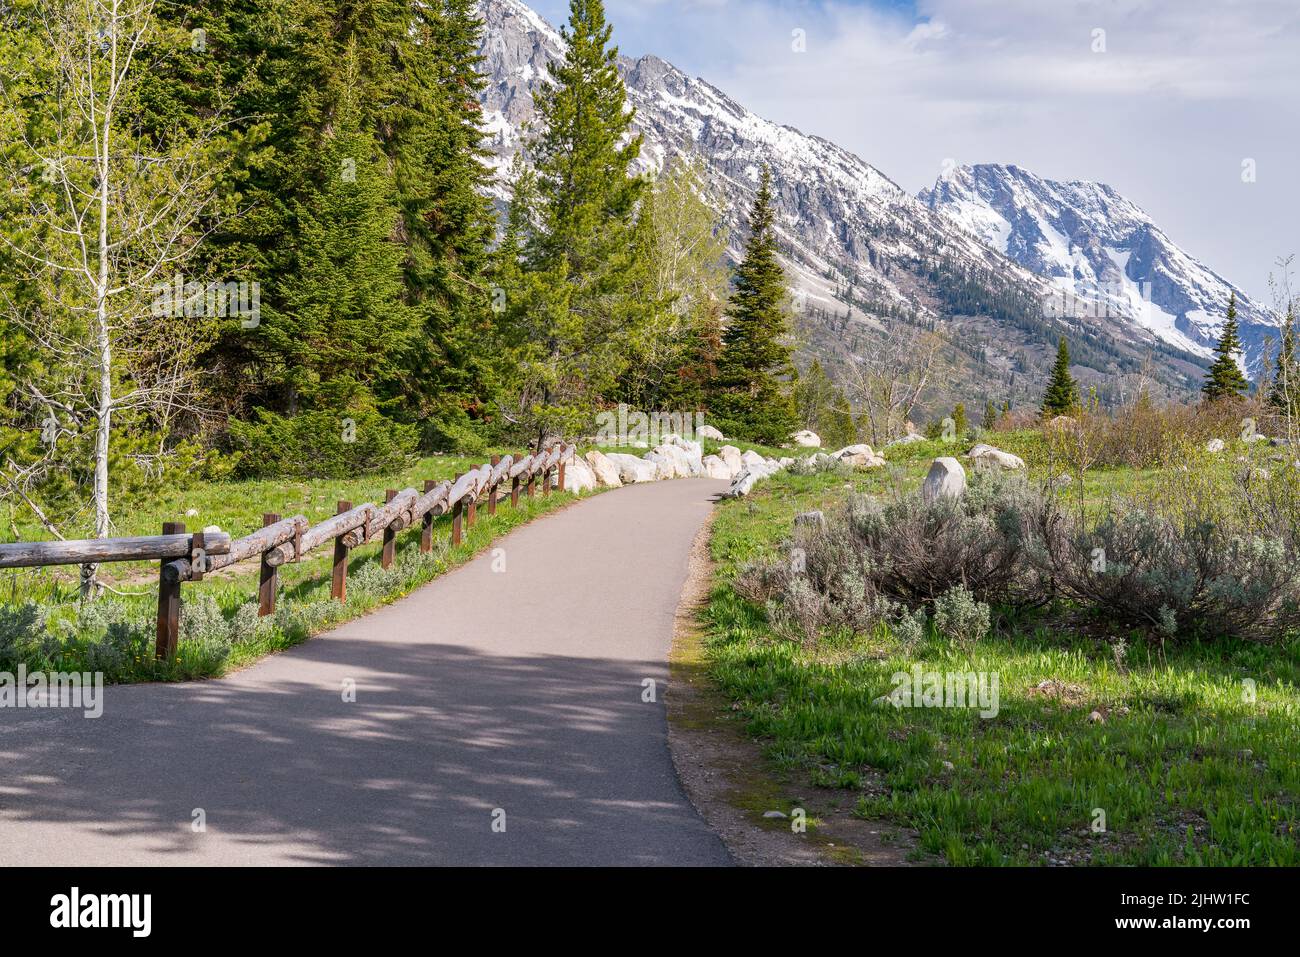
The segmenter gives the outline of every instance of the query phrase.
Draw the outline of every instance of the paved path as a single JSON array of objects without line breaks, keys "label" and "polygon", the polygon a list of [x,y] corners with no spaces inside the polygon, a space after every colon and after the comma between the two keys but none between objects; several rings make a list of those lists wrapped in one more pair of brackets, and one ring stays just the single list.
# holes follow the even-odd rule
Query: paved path
[{"label": "paved path", "polygon": [[[102,718],[91,720],[72,712],[0,709],[0,864],[316,864],[715,865],[729,863],[728,853],[685,798],[669,757],[663,701],[673,620],[693,539],[725,483],[679,479],[608,492],[525,526],[497,543],[506,571],[495,573],[490,552],[397,603],[223,680],[188,684],[108,687]],[[206,832],[196,834],[190,823],[196,807],[206,814]],[[644,680],[657,682],[657,703],[642,702]],[[356,702],[342,701],[345,678],[356,681]],[[504,810],[505,833],[493,832],[494,810]]]}]

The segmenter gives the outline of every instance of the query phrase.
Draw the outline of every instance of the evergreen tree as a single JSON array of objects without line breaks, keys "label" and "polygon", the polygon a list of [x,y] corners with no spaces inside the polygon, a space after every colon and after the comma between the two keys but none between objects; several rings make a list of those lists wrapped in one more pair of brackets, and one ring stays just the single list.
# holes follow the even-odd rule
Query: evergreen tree
[{"label": "evergreen tree", "polygon": [[846,397],[825,371],[819,360],[814,360],[806,372],[797,377],[793,390],[793,400],[795,404],[798,426],[817,433],[826,447],[839,447],[853,444],[857,439],[850,405]]},{"label": "evergreen tree", "polygon": [[1275,370],[1268,396],[1268,404],[1281,415],[1290,420],[1300,419],[1300,358],[1296,354],[1295,327],[1293,307],[1288,304],[1288,308]]},{"label": "evergreen tree", "polygon": [[954,431],[956,439],[960,440],[964,438],[969,429],[969,422],[966,410],[964,404],[959,402],[955,406],[953,410],[952,416],[954,424]]},{"label": "evergreen tree", "polygon": [[981,425],[986,431],[995,427],[999,418],[999,414],[991,398],[986,399]]},{"label": "evergreen tree", "polygon": [[1067,415],[1077,409],[1080,404],[1080,398],[1077,384],[1069,371],[1070,361],[1067,340],[1063,336],[1059,341],[1057,358],[1052,370],[1042,404],[1042,413],[1044,417]]},{"label": "evergreen tree", "polygon": [[778,260],[770,170],[764,165],[751,213],[744,259],[736,269],[719,362],[711,398],[711,416],[727,434],[770,444],[783,444],[799,424],[784,380],[792,379],[791,348],[786,341],[790,330],[789,293],[783,268]]},{"label": "evergreen tree", "polygon": [[520,374],[514,416],[539,436],[588,429],[598,403],[616,393],[643,324],[663,304],[635,293],[645,288],[647,229],[637,230],[637,210],[647,184],[630,170],[641,149],[641,137],[629,135],[633,113],[626,109],[626,97],[601,0],[571,0],[569,23],[561,32],[567,46],[564,60],[551,66],[552,83],[536,96],[540,134],[529,147],[534,173],[524,195],[517,188],[512,206],[529,205],[516,216],[522,266],[515,289],[506,288],[505,337],[514,343]]},{"label": "evergreen tree", "polygon": [[1205,400],[1211,402],[1222,399],[1238,398],[1249,391],[1249,385],[1237,362],[1237,356],[1243,351],[1239,336],[1234,292],[1230,296],[1225,324],[1216,348],[1216,357],[1210,368],[1202,390]]}]

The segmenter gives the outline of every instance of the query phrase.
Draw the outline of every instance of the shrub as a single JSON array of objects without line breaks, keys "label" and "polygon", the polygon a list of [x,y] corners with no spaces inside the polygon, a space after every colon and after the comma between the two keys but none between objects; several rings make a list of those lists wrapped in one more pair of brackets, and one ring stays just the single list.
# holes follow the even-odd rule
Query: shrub
[{"label": "shrub", "polygon": [[28,602],[18,606],[6,605],[0,606],[0,670],[14,671],[19,663],[31,665],[47,656],[49,639],[46,630],[46,611],[38,603]]},{"label": "shrub", "polygon": [[1142,630],[1167,638],[1228,637],[1264,641],[1275,640],[1300,626],[1300,579],[1297,575],[1297,552],[1281,536],[1244,533],[1217,517],[1191,510],[1177,516],[1130,504],[1118,504],[1093,525],[1066,516],[1047,504],[1039,520],[1036,556],[1062,596],[1075,603],[1078,617],[1111,627]]},{"label": "shrub", "polygon": [[305,478],[336,478],[377,471],[398,471],[413,461],[418,441],[418,428],[392,421],[371,408],[358,410],[318,411],[286,417],[264,410],[257,410],[257,420],[250,422],[231,421],[230,441],[241,454],[241,474],[248,476],[285,476]]},{"label": "shrub", "polygon": [[1022,559],[1023,533],[1034,514],[1035,494],[1024,481],[991,473],[973,477],[970,493],[963,499],[924,503],[918,493],[900,494],[884,505],[870,498],[854,498],[841,513],[833,513],[823,526],[798,526],[783,558],[756,563],[744,569],[734,585],[741,596],[765,605],[772,627],[781,635],[808,641],[827,631],[867,632],[884,623],[905,643],[916,643],[924,633],[926,611],[945,599],[945,624],[959,640],[974,640],[988,630],[989,610],[986,604],[975,605],[976,600],[1027,605],[1041,601],[1032,566]]},{"label": "shrub", "polygon": [[885,504],[869,498],[857,498],[849,505],[848,518],[856,549],[873,557],[873,581],[882,594],[909,607],[931,606],[938,597],[961,584],[984,602],[1024,606],[1042,603],[1040,584],[1022,557],[1025,546],[1025,532],[1039,502],[1039,496],[1023,479],[990,470],[978,470],[972,475],[967,495],[960,499],[942,498],[926,504],[918,492],[898,492]]},{"label": "shrub", "polygon": [[963,585],[956,585],[938,598],[934,604],[934,623],[938,632],[957,644],[969,647],[988,634],[991,622],[991,610],[987,604],[975,600],[970,591]]}]

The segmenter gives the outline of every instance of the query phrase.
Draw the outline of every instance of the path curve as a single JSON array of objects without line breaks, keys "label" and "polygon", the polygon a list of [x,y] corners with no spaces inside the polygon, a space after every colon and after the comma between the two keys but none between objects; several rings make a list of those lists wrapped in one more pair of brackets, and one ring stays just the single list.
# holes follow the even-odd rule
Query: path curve
[{"label": "path curve", "polygon": [[[686,574],[692,541],[726,482],[678,479],[609,491],[516,530],[479,557],[403,600],[224,679],[198,683],[106,687],[103,716],[89,721],[79,712],[4,709],[0,714],[0,864],[721,865],[730,857],[684,796],[667,748],[664,702],[674,614]],[[356,681],[356,702],[343,702],[344,679]],[[647,678],[655,683],[655,702],[643,702]],[[193,829],[195,809],[203,809],[206,831]]]}]

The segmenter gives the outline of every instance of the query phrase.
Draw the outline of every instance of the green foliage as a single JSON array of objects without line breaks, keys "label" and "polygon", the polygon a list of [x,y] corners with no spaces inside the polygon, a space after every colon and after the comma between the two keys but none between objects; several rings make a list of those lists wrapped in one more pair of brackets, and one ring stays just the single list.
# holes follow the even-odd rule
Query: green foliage
[{"label": "green foliage", "polygon": [[1267,399],[1269,406],[1288,422],[1294,423],[1300,416],[1300,357],[1296,353],[1296,333],[1293,307],[1289,304],[1273,377],[1270,384]]},{"label": "green foliage", "polygon": [[782,444],[797,427],[798,418],[786,384],[795,375],[791,363],[789,293],[784,271],[778,259],[770,170],[764,166],[751,213],[744,259],[736,270],[718,369],[710,398],[710,413],[727,435],[772,444]]},{"label": "green foliage", "polygon": [[1235,300],[1235,293],[1231,293],[1224,326],[1215,350],[1216,357],[1209,370],[1201,392],[1207,402],[1238,398],[1246,394],[1250,387],[1238,364],[1238,356],[1244,350],[1239,336]]},{"label": "green foliage", "polygon": [[846,396],[825,371],[819,360],[814,359],[808,369],[795,380],[792,393],[799,428],[807,429],[819,434],[826,448],[837,448],[856,443],[857,436],[850,405]]},{"label": "green foliage", "polygon": [[1069,371],[1070,359],[1067,341],[1063,337],[1059,340],[1057,357],[1045,393],[1041,409],[1044,417],[1052,417],[1071,414],[1080,406],[1079,387]]},{"label": "green foliage", "polygon": [[629,171],[640,151],[641,137],[628,135],[632,118],[617,67],[617,54],[600,0],[572,0],[569,24],[562,31],[566,44],[565,60],[551,67],[553,82],[536,97],[540,132],[528,148],[534,168],[517,170],[510,219],[497,262],[497,278],[505,300],[500,322],[503,341],[517,369],[518,386],[512,391],[513,417],[534,434],[571,434],[588,427],[602,399],[615,394],[644,325],[666,303],[649,293],[647,250],[655,241],[651,218],[638,222],[636,213],[648,185]]},{"label": "green foliage", "polygon": [[307,478],[333,478],[402,468],[412,461],[418,442],[417,427],[393,421],[374,410],[362,407],[340,411],[318,410],[288,417],[265,410],[257,410],[254,419],[248,422],[232,421],[230,425],[231,442],[242,454],[241,474],[253,476],[293,476]]}]

